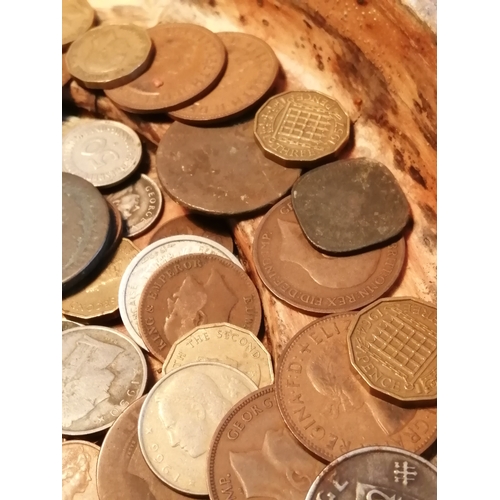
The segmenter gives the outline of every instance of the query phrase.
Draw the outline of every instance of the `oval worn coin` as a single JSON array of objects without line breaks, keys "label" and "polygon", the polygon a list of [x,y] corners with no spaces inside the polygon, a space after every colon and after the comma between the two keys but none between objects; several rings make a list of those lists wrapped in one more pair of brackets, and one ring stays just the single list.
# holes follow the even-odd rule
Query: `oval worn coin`
[{"label": "oval worn coin", "polygon": [[201,94],[209,91],[218,82],[226,63],[226,52],[222,41],[212,32],[201,26],[184,23],[161,23],[147,31],[155,46],[155,56],[149,68],[137,78],[127,84],[106,91],[106,95],[121,108],[130,112],[147,112],[160,111],[186,105],[196,99]]},{"label": "oval worn coin", "polygon": [[72,436],[91,434],[109,428],[126,407],[142,395],[146,386],[147,368],[145,358],[138,346],[125,336],[110,328],[98,326],[82,326],[62,332],[62,434]]},{"label": "oval worn coin", "polygon": [[89,30],[71,44],[67,53],[67,61],[68,69],[71,75],[87,87],[97,89],[113,88],[127,83],[133,80],[142,73],[149,65],[154,54],[152,42],[146,30],[132,24],[124,25],[103,25]]},{"label": "oval worn coin", "polygon": [[62,443],[62,500],[74,499],[89,500],[100,500],[98,495],[97,486],[97,462],[100,451],[99,446],[89,442],[81,440],[71,440]]},{"label": "oval worn coin", "polygon": [[77,175],[87,180],[97,187],[104,187],[116,185],[132,174],[139,164],[142,153],[142,147],[140,139],[134,131],[121,123],[109,120],[100,120],[82,124],[75,127],[64,136],[62,144],[63,171]]},{"label": "oval worn coin", "polygon": [[272,361],[270,354],[252,332],[228,323],[216,323],[197,327],[176,341],[172,346],[166,358],[161,371],[166,374],[175,369],[190,363],[207,361],[220,363],[231,366],[245,374],[259,387],[271,385],[274,381],[274,375]]},{"label": "oval worn coin", "polygon": [[304,236],[295,216],[290,196],[277,204],[266,214],[256,232],[253,245],[253,253],[257,272],[268,289],[276,296],[297,309],[321,314],[345,312],[357,309],[371,303],[383,294],[393,285],[401,271],[405,255],[405,242],[403,238],[385,247],[355,255],[339,257],[324,255],[313,248]]},{"label": "oval worn coin", "polygon": [[214,254],[228,259],[238,266],[243,269],[238,259],[229,251],[214,241],[197,236],[191,236],[181,235],[163,239],[149,245],[138,254],[131,262],[125,271],[120,284],[118,299],[120,314],[125,327],[135,342],[144,349],[148,350],[140,335],[137,317],[137,309],[140,296],[146,283],[155,270],[162,265],[179,256],[196,253]]},{"label": "oval worn coin", "polygon": [[138,426],[139,442],[143,456],[151,469],[160,479],[170,486],[187,494],[200,495],[207,495],[207,455],[212,437],[217,427],[228,411],[244,397],[257,389],[256,385],[245,375],[234,368],[216,363],[193,363],[171,372],[155,384],[146,398],[140,413]]},{"label": "oval worn coin", "polygon": [[310,489],[305,500],[333,499],[344,500],[393,500],[437,500],[437,470],[431,463],[415,454],[394,447],[374,446],[352,451],[340,457],[327,466],[319,475]]},{"label": "oval worn coin", "polygon": [[62,44],[63,50],[79,37],[91,28],[94,22],[95,12],[86,0],[62,0]]},{"label": "oval worn coin", "polygon": [[371,445],[396,446],[415,453],[422,453],[435,441],[437,432],[437,417],[436,408],[410,409],[400,407],[373,396],[365,389],[361,377],[352,369],[347,348],[347,332],[356,314],[349,313],[327,316],[313,322],[298,332],[284,348],[277,369],[275,382],[279,409],[287,426],[298,440],[313,453],[329,462],[350,450]]}]

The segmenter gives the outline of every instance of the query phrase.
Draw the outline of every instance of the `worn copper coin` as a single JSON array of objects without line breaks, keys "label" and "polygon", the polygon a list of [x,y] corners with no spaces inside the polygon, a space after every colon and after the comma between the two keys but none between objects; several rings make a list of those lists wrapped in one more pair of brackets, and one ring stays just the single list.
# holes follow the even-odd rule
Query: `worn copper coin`
[{"label": "worn copper coin", "polygon": [[172,344],[195,327],[205,324],[216,323],[230,323],[244,328],[257,335],[260,327],[261,319],[261,306],[258,293],[252,281],[243,270],[227,259],[215,255],[193,254],[176,258],[158,268],[150,277],[144,287],[138,304],[138,323],[141,336],[150,351],[157,359],[164,361]]},{"label": "worn copper coin", "polygon": [[233,32],[217,33],[227,50],[227,66],[223,76],[217,86],[206,96],[187,107],[168,113],[172,118],[182,121],[205,124],[219,122],[239,115],[255,104],[269,91],[276,79],[279,69],[279,62],[274,52],[268,44],[261,39],[248,34]]},{"label": "worn copper coin", "polygon": [[335,257],[322,254],[313,248],[304,237],[294,213],[290,196],[277,204],[267,213],[256,232],[253,247],[254,259],[257,271],[267,288],[276,296],[296,308],[315,313],[336,313],[354,310],[369,304],[385,293],[396,280],[402,268],[405,254],[405,243],[403,238],[385,247],[352,256]]},{"label": "worn copper coin", "polygon": [[92,27],[94,20],[94,11],[86,0],[62,0],[62,44],[63,50]]},{"label": "worn copper coin", "polygon": [[103,196],[92,184],[78,176],[63,172],[62,177],[62,282],[63,290],[69,288],[86,276],[94,269],[107,250],[108,234],[110,227],[110,216],[108,206]]},{"label": "worn copper coin", "polygon": [[348,331],[348,346],[351,363],[375,395],[381,395],[401,402],[414,402],[433,401],[437,399],[437,307],[412,297],[394,297],[389,299],[381,299],[360,311]]},{"label": "worn copper coin", "polygon": [[247,213],[272,204],[288,193],[291,187],[300,174],[299,169],[288,169],[264,158],[256,145],[252,135],[252,120],[229,126],[204,128],[190,126],[177,122],[173,123],[161,140],[157,152],[157,167],[160,183],[167,193],[182,205],[196,211],[216,215],[231,215]]},{"label": "worn copper coin", "polygon": [[150,244],[163,238],[178,235],[194,235],[199,236],[213,240],[232,252],[234,247],[232,238],[226,229],[222,226],[220,220],[196,215],[184,215],[171,220],[162,225],[151,237]]},{"label": "worn copper coin", "polygon": [[226,63],[226,52],[222,41],[213,33],[204,27],[192,24],[174,23],[170,24],[160,24],[147,31],[155,47],[155,55],[151,65],[142,75],[125,85],[106,91],[106,95],[122,109],[132,112],[149,112],[170,109],[188,104],[199,97],[203,92],[207,92],[216,85]]},{"label": "worn copper coin", "polygon": [[120,212],[124,221],[125,231],[125,236],[131,238],[139,236],[148,230],[156,221],[161,213],[163,202],[163,198],[160,190],[156,183],[146,175],[142,174],[136,180],[117,192],[105,195],[106,199],[114,205]]},{"label": "worn copper coin", "polygon": [[310,489],[305,500],[320,500],[324,499],[355,500],[437,500],[437,470],[431,463],[415,454],[394,447],[376,446],[352,451],[340,457],[327,466],[319,475]]},{"label": "worn copper coin", "polygon": [[211,500],[225,500],[229,498],[252,498],[282,500],[303,500],[312,483],[325,465],[307,452],[293,436],[287,428],[277,407],[274,386],[268,386],[252,393],[242,400],[229,411],[215,432],[210,447],[208,459],[208,486]]},{"label": "worn copper coin", "polygon": [[79,440],[66,441],[62,443],[62,500],[103,500],[98,497],[97,485],[97,462],[100,451],[100,447],[90,442]]},{"label": "worn copper coin", "polygon": [[67,68],[66,61],[65,62],[66,54],[62,53],[62,86],[66,85],[66,83],[68,83],[71,78],[71,76]]},{"label": "worn copper coin", "polygon": [[152,42],[146,30],[132,24],[122,25],[103,25],[89,30],[72,43],[67,52],[67,63],[70,74],[89,88],[99,89],[112,88],[125,84],[137,78],[149,65],[154,54]]},{"label": "worn copper coin", "polygon": [[378,445],[396,446],[418,454],[426,450],[436,438],[437,417],[435,408],[417,409],[404,409],[371,395],[363,385],[361,377],[355,373],[350,364],[347,346],[347,331],[356,314],[351,313],[325,317],[313,322],[298,332],[286,346],[281,356],[276,375],[276,386],[278,405],[285,422],[297,439],[312,452],[329,462],[349,451],[363,446]]},{"label": "worn copper coin", "polygon": [[400,234],[408,222],[410,215],[409,205],[403,192],[390,170],[379,162],[363,158],[356,158],[329,163],[308,172],[298,179],[292,189],[292,204],[299,223],[306,237],[318,250],[329,253],[336,253],[356,251],[384,242]]},{"label": "worn copper coin", "polygon": [[189,498],[171,489],[156,477],[151,470],[144,459],[138,443],[138,420],[140,411],[145,399],[145,396],[131,403],[117,419],[104,438],[97,463],[97,488],[100,500],[185,500]]},{"label": "worn copper coin", "polygon": [[316,91],[289,91],[270,98],[258,111],[255,117],[254,128],[255,139],[266,156],[283,165],[291,167],[312,167],[333,157],[348,141],[350,129],[350,121],[347,114],[335,99]]}]

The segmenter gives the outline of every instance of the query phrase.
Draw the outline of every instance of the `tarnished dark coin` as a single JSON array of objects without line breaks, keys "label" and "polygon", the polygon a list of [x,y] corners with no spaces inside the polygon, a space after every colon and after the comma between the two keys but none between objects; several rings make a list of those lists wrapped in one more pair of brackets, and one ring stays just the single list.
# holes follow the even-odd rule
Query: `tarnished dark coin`
[{"label": "tarnished dark coin", "polygon": [[113,204],[108,201],[107,202],[110,209],[110,217],[112,229],[114,232],[114,238],[110,246],[109,253],[111,254],[118,246],[123,236],[124,230],[124,225],[122,216],[117,207]]},{"label": "tarnished dark coin", "polygon": [[196,215],[187,215],[178,217],[167,222],[157,229],[150,240],[150,244],[160,239],[176,235],[191,235],[204,237],[219,243],[231,252],[233,251],[233,241],[231,236],[218,219],[209,218]]},{"label": "tarnished dark coin", "polygon": [[203,128],[190,126],[177,122],[173,123],[161,140],[157,152],[157,167],[160,183],[170,196],[183,205],[195,211],[216,215],[231,215],[247,213],[272,204],[288,193],[291,187],[300,174],[299,169],[289,169],[263,157],[253,138],[253,120],[225,127],[217,127]]},{"label": "tarnished dark coin", "polygon": [[390,245],[357,255],[341,256],[330,256],[320,253],[311,246],[304,236],[295,216],[290,196],[277,204],[266,214],[256,232],[253,245],[253,253],[257,272],[266,286],[272,293],[292,306],[302,310],[321,314],[351,311],[369,304],[384,294],[396,280],[403,266],[405,254],[405,243],[403,237]]},{"label": "tarnished dark coin", "polygon": [[390,170],[379,162],[364,158],[358,158],[333,162],[317,168],[307,173],[297,180],[292,189],[292,204],[299,223],[307,239],[319,250],[328,253],[336,253],[356,251],[384,242],[400,234],[408,222],[410,215],[409,205],[403,192]]},{"label": "tarnished dark coin", "polygon": [[101,258],[107,250],[108,233],[110,229],[110,214],[107,202],[99,191],[91,184],[82,178],[75,175],[62,172],[62,280],[63,290],[67,289],[79,281],[95,268]]},{"label": "tarnished dark coin", "polygon": [[352,451],[340,457],[328,465],[319,475],[310,489],[305,500],[437,500],[437,469],[428,461],[412,453],[396,448],[395,447],[368,447]]}]

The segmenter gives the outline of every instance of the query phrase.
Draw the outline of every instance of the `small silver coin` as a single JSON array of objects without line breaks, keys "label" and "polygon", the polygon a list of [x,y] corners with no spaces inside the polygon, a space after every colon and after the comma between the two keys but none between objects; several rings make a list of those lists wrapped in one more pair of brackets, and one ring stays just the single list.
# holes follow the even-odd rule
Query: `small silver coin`
[{"label": "small silver coin", "polygon": [[63,171],[75,174],[87,180],[96,187],[108,187],[118,184],[134,172],[140,161],[142,153],[142,146],[138,135],[130,128],[120,123],[109,120],[99,120],[79,125],[73,128],[64,136],[62,144],[62,165]]}]

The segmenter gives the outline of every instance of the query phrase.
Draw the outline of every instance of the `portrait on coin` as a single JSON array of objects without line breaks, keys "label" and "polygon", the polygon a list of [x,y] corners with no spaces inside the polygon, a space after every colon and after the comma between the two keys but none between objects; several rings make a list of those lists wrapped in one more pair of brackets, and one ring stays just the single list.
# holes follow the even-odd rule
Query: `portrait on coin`
[{"label": "portrait on coin", "polygon": [[90,474],[91,460],[91,456],[87,453],[82,445],[68,447],[64,452],[62,472],[62,500],[73,500],[77,494],[86,492],[89,483],[93,480]]},{"label": "portrait on coin", "polygon": [[141,195],[136,190],[136,185],[131,185],[126,188],[116,193],[113,193],[107,196],[107,199],[118,209],[127,225],[130,227],[137,223],[140,219],[138,212],[141,208]]}]

